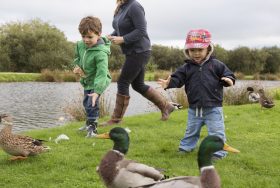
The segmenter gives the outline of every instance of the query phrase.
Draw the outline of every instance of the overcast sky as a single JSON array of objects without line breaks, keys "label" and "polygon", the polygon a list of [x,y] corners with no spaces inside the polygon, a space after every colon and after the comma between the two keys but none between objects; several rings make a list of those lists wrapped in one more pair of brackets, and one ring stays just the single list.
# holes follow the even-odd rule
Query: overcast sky
[{"label": "overcast sky", "polygon": [[[247,46],[251,48],[276,45],[280,47],[280,0],[195,0],[174,0],[170,1],[164,0],[138,0],[144,7],[148,24],[148,32],[153,44],[159,44],[183,48],[186,35],[189,30],[195,28],[203,28],[207,29],[212,33],[213,43],[218,44],[227,49],[232,49],[241,46]],[[103,35],[109,34],[113,31],[111,24],[116,0],[0,0],[0,24],[4,24],[13,21],[27,21],[35,18],[39,18],[43,21],[55,26],[60,30],[64,32],[68,40],[75,42],[81,39],[77,28],[81,18],[88,15],[96,16],[100,18],[103,24]]]}]

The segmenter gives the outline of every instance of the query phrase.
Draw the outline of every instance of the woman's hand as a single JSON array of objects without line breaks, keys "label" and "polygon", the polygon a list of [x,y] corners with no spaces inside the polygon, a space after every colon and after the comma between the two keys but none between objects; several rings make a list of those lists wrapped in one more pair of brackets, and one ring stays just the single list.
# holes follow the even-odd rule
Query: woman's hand
[{"label": "woman's hand", "polygon": [[119,45],[123,43],[124,43],[124,41],[123,37],[119,36],[112,36],[108,35],[107,38],[114,44]]},{"label": "woman's hand", "polygon": [[167,79],[167,80],[162,79],[158,79],[157,83],[160,85],[161,85],[161,87],[165,89],[165,87],[166,89],[169,84],[171,79],[171,77],[170,75]]},{"label": "woman's hand", "polygon": [[111,41],[113,36],[111,35],[106,35],[107,38]]},{"label": "woman's hand", "polygon": [[97,97],[98,99],[99,94],[95,93],[92,93],[87,95],[92,97],[92,107],[94,107],[96,103]]}]

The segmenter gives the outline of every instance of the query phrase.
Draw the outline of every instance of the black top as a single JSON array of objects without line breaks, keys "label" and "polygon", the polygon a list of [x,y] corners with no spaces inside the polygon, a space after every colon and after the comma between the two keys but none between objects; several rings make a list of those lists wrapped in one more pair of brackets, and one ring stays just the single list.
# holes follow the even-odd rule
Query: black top
[{"label": "black top", "polygon": [[123,36],[124,40],[124,44],[121,44],[122,51],[124,54],[139,53],[140,53],[151,50],[151,45],[149,37],[147,31],[147,21],[146,23],[144,8],[135,0],[128,0],[125,4],[121,5],[119,12],[114,16],[113,24],[114,32],[111,34],[114,36]]},{"label": "black top", "polygon": [[227,83],[221,80],[222,77],[226,77],[231,79],[235,84],[235,77],[233,73],[225,64],[218,60],[212,57],[210,57],[206,62],[201,65],[196,63],[191,60],[186,60],[186,63],[177,69],[176,72],[171,75],[171,79],[169,84],[166,89],[171,88],[177,88],[181,87],[185,84],[185,91],[187,95],[189,104],[191,108],[204,107],[221,107],[223,100],[223,87],[229,86]]}]

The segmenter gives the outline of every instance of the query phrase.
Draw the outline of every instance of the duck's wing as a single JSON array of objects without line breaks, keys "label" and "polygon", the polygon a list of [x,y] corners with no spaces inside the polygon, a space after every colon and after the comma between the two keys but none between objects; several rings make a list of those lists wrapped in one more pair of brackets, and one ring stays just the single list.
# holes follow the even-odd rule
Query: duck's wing
[{"label": "duck's wing", "polygon": [[31,145],[42,146],[44,141],[45,142],[47,141],[40,139],[35,139],[31,137],[22,135],[13,135],[14,139],[21,143],[26,143]]},{"label": "duck's wing", "polygon": [[156,181],[161,180],[164,176],[160,171],[150,166],[130,160],[123,160],[119,163],[120,167],[124,167],[125,165],[126,170],[132,172],[132,173],[136,173],[142,175],[144,177],[151,178],[155,180]]},{"label": "duck's wing", "polygon": [[50,148],[46,146],[42,146],[36,145],[36,143],[33,138],[26,136],[21,135],[11,134],[5,141],[6,144],[5,149],[6,152],[12,155],[19,156],[24,156],[26,157],[30,155],[35,155],[42,152],[47,151],[50,149]]},{"label": "duck's wing", "polygon": [[201,187],[200,178],[195,176],[178,176],[180,177],[176,177],[164,180],[150,184],[143,185],[136,187],[132,187],[135,188],[199,188]]}]

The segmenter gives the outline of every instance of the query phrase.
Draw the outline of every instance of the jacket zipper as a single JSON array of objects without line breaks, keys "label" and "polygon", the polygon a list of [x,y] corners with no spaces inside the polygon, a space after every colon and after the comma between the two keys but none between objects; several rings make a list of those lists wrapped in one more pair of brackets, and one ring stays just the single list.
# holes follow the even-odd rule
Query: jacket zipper
[{"label": "jacket zipper", "polygon": [[88,50],[85,50],[84,55],[83,53],[82,64],[83,72],[85,69],[85,62],[84,64],[85,60],[85,56]]}]

